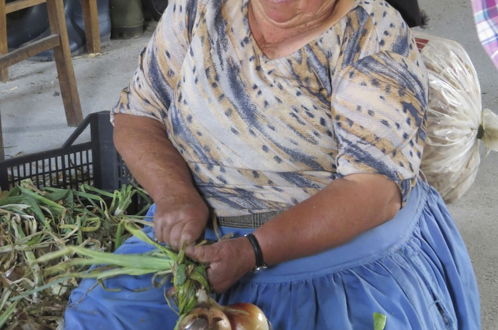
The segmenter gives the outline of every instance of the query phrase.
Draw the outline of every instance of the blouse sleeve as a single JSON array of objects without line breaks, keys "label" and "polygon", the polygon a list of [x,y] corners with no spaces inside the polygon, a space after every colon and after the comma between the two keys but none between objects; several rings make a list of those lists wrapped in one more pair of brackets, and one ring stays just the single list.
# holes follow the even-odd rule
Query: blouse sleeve
[{"label": "blouse sleeve", "polygon": [[[411,189],[415,186],[421,160],[425,135],[425,116],[427,105],[427,86],[425,69],[415,48],[411,46],[405,48],[405,52],[401,53],[387,47],[357,59],[344,67],[334,80],[332,104],[333,121],[339,147],[336,162],[338,176],[345,176],[357,173],[374,173],[384,175],[396,183],[400,190],[404,204]],[[414,42],[407,39],[408,44]]]},{"label": "blouse sleeve", "polygon": [[150,117],[163,122],[174,96],[174,89],[179,77],[182,64],[189,45],[190,34],[192,27],[195,7],[193,7],[197,1],[177,0],[171,1],[158,24],[154,33],[148,44],[141,53],[139,59],[139,64],[128,86],[121,91],[119,99],[116,105],[113,109],[112,114],[119,113]]}]

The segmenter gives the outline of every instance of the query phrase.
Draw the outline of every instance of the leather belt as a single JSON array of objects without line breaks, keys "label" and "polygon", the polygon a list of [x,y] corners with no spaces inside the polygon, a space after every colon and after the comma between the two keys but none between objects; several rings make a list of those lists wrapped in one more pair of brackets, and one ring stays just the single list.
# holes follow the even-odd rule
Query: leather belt
[{"label": "leather belt", "polygon": [[224,217],[216,216],[216,219],[218,223],[218,226],[224,226],[238,228],[257,228],[261,226],[275,216],[281,213],[283,211],[272,211],[268,212],[259,213],[237,216],[228,216]]}]

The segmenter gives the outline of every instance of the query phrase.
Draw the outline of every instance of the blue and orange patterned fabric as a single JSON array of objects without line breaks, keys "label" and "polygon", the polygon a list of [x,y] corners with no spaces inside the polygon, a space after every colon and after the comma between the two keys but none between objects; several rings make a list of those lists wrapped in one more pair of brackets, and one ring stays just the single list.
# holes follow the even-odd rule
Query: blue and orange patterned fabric
[{"label": "blue and orange patterned fabric", "polygon": [[140,57],[140,64],[129,86],[123,90],[114,112],[151,117],[162,122],[169,138],[187,162],[201,192],[219,216],[226,216],[286,209],[308,198],[337,178],[356,173],[381,173],[397,183],[405,200],[416,182],[425,138],[425,113],[427,105],[427,79],[426,72],[409,28],[396,10],[382,0],[356,0],[355,5],[345,16],[318,37],[288,56],[270,60],[259,48],[250,31],[248,20],[248,0],[209,1],[205,0],[175,0],[170,3],[150,42]]}]

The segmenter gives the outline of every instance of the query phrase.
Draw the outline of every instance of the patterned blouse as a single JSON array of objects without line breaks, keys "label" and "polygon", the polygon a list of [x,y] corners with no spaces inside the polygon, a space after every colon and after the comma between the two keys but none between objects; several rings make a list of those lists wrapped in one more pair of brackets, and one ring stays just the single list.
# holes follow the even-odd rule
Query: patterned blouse
[{"label": "patterned blouse", "polygon": [[426,72],[409,29],[397,11],[382,0],[356,0],[354,8],[342,19],[319,36],[290,55],[276,59],[267,58],[258,47],[250,31],[247,15],[249,0],[173,0],[169,5],[148,45],[141,54],[139,66],[129,86],[123,90],[114,112],[150,117],[162,122],[170,139],[190,167],[199,190],[220,217],[286,209],[308,198],[337,178],[356,173],[381,173],[397,183],[405,200],[416,182],[425,138],[425,115],[427,104],[427,81]]}]

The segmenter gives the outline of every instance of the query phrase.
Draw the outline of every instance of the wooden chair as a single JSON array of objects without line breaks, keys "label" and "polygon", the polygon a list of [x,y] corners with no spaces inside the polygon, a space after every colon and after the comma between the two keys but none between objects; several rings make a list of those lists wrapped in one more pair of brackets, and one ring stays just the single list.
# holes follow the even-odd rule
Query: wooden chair
[{"label": "wooden chair", "polygon": [[[68,126],[77,126],[83,119],[77,86],[73,68],[65,17],[63,0],[17,0],[6,4],[6,0],[0,0],[0,81],[8,81],[8,67],[12,65],[49,49],[53,49],[58,76]],[[11,52],[8,51],[7,36],[7,14],[38,5],[46,2],[51,35],[41,39],[33,41],[22,47]],[[81,0],[85,26],[86,44],[89,53],[100,53],[100,34],[98,24],[97,0]],[[3,159],[3,146],[0,127],[0,159]]]}]

